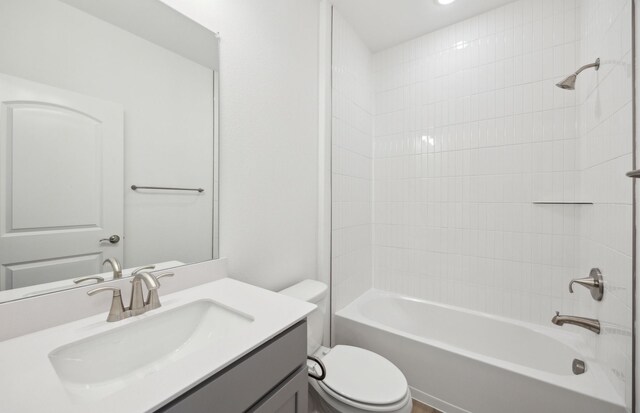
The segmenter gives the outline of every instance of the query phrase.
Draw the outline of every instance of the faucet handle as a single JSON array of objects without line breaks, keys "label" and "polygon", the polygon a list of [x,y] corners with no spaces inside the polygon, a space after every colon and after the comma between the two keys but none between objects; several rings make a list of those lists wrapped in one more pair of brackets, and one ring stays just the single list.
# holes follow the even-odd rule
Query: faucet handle
[{"label": "faucet handle", "polygon": [[92,296],[99,293],[107,291],[113,291],[113,295],[116,296],[121,296],[121,291],[119,288],[111,287],[102,287],[94,289],[93,289],[87,292],[88,296]]},{"label": "faucet handle", "polygon": [[158,288],[162,285],[157,281],[161,278],[166,277],[173,277],[175,273],[169,272],[161,274],[155,275],[150,275],[155,279],[157,283],[157,288],[150,288],[148,292],[147,298],[145,302],[145,305],[149,310],[159,308],[161,305],[158,293]]},{"label": "faucet handle", "polygon": [[101,283],[104,282],[104,278],[99,276],[89,276],[85,277],[79,278],[73,280],[73,281],[75,284],[79,284],[86,281],[92,280],[96,280],[97,283]]},{"label": "faucet handle", "polygon": [[141,272],[147,270],[153,270],[155,269],[155,265],[148,265],[150,266],[146,266],[140,267],[134,270],[131,275],[136,275]]},{"label": "faucet handle", "polygon": [[601,301],[603,297],[604,289],[604,285],[603,278],[602,274],[598,268],[592,268],[589,277],[578,279],[574,279],[570,281],[569,286],[569,292],[573,294],[573,283],[578,284],[583,286],[589,289],[593,298],[597,301]]},{"label": "faucet handle", "polygon": [[585,278],[577,279],[572,279],[569,284],[569,291],[570,293],[574,293],[573,288],[573,284],[575,283],[586,287],[587,288],[591,288],[598,287],[598,281],[588,277]]},{"label": "faucet handle", "polygon": [[172,272],[167,272],[169,273],[164,273],[156,275],[155,276],[156,280],[158,280],[164,277],[173,277],[175,274]]},{"label": "faucet handle", "polygon": [[161,305],[158,293],[158,288],[162,285],[157,281],[161,278],[166,277],[173,277],[175,273],[169,272],[161,274],[155,275],[149,275],[156,280],[157,284],[157,288],[149,288],[148,294],[145,303],[145,305],[149,310],[159,308]]},{"label": "faucet handle", "polygon": [[122,302],[121,291],[119,288],[111,287],[101,287],[89,291],[86,293],[90,296],[103,292],[108,291],[113,291],[112,301],[109,313],[107,318],[107,322],[112,322],[121,320],[128,317],[127,313]]}]

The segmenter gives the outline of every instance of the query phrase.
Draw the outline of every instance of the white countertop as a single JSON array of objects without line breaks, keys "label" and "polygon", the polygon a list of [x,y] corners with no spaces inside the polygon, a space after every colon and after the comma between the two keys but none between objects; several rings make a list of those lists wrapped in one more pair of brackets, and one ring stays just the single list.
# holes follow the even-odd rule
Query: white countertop
[{"label": "white countertop", "polygon": [[[306,317],[316,306],[231,279],[226,278],[164,296],[160,289],[160,298],[163,306],[140,316],[113,323],[106,323],[106,312],[98,315],[15,338],[0,343],[0,408],[1,412],[24,413],[29,412],[102,413],[113,412],[128,413],[152,412],[253,350]],[[59,347],[160,313],[201,299],[209,299],[255,317],[252,326],[244,334],[221,337],[206,348],[171,364],[161,370],[148,375],[126,388],[97,401],[81,401],[69,394],[54,369],[48,357],[49,353]],[[55,308],[42,308],[43,312],[55,311]],[[126,291],[122,293],[126,301],[130,292]]]}]

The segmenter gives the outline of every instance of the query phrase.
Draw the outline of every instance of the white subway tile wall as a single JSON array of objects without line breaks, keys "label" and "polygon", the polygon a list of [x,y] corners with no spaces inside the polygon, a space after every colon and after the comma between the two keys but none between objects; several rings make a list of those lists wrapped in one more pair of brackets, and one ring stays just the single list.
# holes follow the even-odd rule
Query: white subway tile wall
[{"label": "white subway tile wall", "polygon": [[623,175],[632,168],[633,135],[632,124],[633,111],[632,100],[632,9],[630,0],[580,0],[576,22],[579,29],[578,63],[582,65],[601,58],[601,67],[597,73],[583,73],[578,79],[576,90],[578,109],[578,135],[580,139],[579,167],[581,174],[582,198],[594,201],[594,207],[580,209],[577,215],[580,235],[578,275],[587,275],[591,267],[600,267],[605,277],[605,295],[601,303],[594,302],[586,291],[575,291],[579,298],[577,314],[600,319],[603,332],[598,336],[586,334],[595,349],[595,357],[606,367],[611,383],[626,400],[626,404],[631,412],[632,332],[632,180]]},{"label": "white subway tile wall", "polygon": [[[348,24],[336,12],[334,20],[333,63],[333,262],[334,312],[372,286],[377,288],[547,326],[555,312],[601,319],[601,336],[572,326],[556,327],[583,333],[593,351],[593,357],[605,366],[612,385],[631,407],[632,181],[623,175],[632,168],[632,65],[631,0],[520,0],[381,52],[371,56]],[[596,303],[582,286],[570,295],[567,285],[572,278],[587,276],[591,267],[600,267],[607,281],[604,300]],[[575,91],[560,90],[554,84],[600,56],[600,71],[588,70],[579,75]],[[590,202],[594,205],[534,204],[538,202]]]},{"label": "white subway tile wall", "polygon": [[577,213],[588,206],[560,205],[535,205],[535,201],[558,202],[591,201],[581,198],[576,93],[555,88],[555,83],[576,70],[578,49],[576,1],[516,1],[374,55],[375,120],[374,157],[374,287],[549,326],[555,310],[574,315],[578,296],[568,294],[568,281],[577,275],[579,229]]},{"label": "white subway tile wall", "polygon": [[372,225],[373,117],[373,98],[371,62],[371,53],[353,30],[338,13],[334,10],[333,25],[332,71],[332,264],[333,308],[337,311],[372,287]]}]

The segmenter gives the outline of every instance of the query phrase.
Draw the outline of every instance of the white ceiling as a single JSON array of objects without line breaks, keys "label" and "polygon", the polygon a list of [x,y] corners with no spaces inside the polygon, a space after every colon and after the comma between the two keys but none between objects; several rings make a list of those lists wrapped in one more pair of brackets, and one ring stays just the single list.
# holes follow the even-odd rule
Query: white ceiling
[{"label": "white ceiling", "polygon": [[458,0],[447,6],[438,5],[434,0],[332,0],[333,4],[338,11],[352,26],[372,52],[376,52],[460,21],[510,2],[514,0]]}]

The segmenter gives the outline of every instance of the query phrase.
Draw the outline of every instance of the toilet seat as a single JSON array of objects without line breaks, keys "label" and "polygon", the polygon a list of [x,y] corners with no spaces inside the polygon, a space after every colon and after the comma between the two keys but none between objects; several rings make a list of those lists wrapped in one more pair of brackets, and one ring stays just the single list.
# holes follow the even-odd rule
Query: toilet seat
[{"label": "toilet seat", "polygon": [[[358,402],[347,398],[339,394],[334,392],[328,387],[318,385],[318,381],[313,381],[311,385],[329,405],[336,407],[336,411],[346,413],[351,413],[355,412],[360,413],[366,412],[387,413],[398,413],[403,412],[407,413],[411,411],[411,395],[409,389],[402,401],[389,405],[370,405]],[[341,405],[347,407],[351,410],[345,410],[344,407],[338,407]]]},{"label": "toilet seat", "polygon": [[330,396],[350,406],[366,411],[376,411],[381,412],[398,410],[407,403],[409,398],[408,384],[402,372],[393,364],[382,356],[364,349],[350,346],[338,345],[329,351],[322,359],[327,371],[326,379],[318,382],[320,388]]}]

